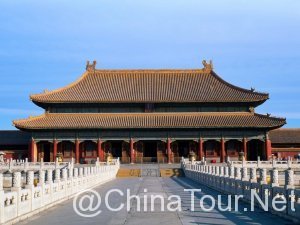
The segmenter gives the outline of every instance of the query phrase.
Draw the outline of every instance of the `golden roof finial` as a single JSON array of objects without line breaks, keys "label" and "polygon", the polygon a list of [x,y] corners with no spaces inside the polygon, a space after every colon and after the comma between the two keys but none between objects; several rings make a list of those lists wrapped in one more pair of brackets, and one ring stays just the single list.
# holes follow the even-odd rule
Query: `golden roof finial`
[{"label": "golden roof finial", "polygon": [[208,64],[205,59],[204,61],[203,59],[202,63],[204,67],[204,70],[209,72],[213,70],[213,64],[211,59]]},{"label": "golden roof finial", "polygon": [[95,59],[91,65],[89,60],[88,62],[87,60],[86,69],[87,71],[91,71],[94,72],[96,68],[96,62]]}]

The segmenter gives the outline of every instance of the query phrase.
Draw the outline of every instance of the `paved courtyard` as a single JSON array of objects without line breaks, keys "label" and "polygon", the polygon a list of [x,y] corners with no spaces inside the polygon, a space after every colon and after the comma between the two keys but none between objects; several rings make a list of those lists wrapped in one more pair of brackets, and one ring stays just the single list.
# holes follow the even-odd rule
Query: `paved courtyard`
[{"label": "paved courtyard", "polygon": [[[29,219],[18,224],[42,225],[63,224],[77,225],[78,224],[86,224],[137,225],[171,224],[173,225],[182,224],[186,225],[189,224],[193,225],[198,224],[208,225],[251,224],[261,224],[265,225],[272,224],[279,224],[284,225],[291,224],[291,222],[266,212],[257,209],[255,212],[245,212],[243,208],[250,206],[243,203],[239,204],[240,211],[236,212],[222,212],[216,209],[210,212],[200,211],[199,200],[204,194],[209,194],[215,196],[219,193],[196,183],[186,178],[170,178],[148,177],[142,178],[131,178],[117,179],[94,189],[102,196],[102,203],[100,208],[103,212],[94,218],[84,218],[77,215],[73,209],[73,200],[69,200],[60,204]],[[104,197],[107,192],[114,188],[119,189],[126,193],[126,189],[130,189],[131,194],[143,196],[144,189],[147,189],[147,194],[158,194],[166,198],[171,195],[180,195],[182,202],[182,212],[161,212],[161,206],[157,200],[153,212],[138,212],[136,201],[132,201],[129,213],[125,208],[119,212],[110,212],[104,205]],[[195,199],[195,211],[191,212],[190,196],[190,192],[184,192],[184,189],[191,189],[193,188],[202,189],[201,193],[196,194]],[[117,208],[122,202],[125,204],[126,196],[121,197],[119,194],[115,193],[110,197],[110,205]],[[150,210],[150,198],[146,205]],[[211,202],[204,203],[208,206]],[[145,203],[142,201],[142,207]]]}]

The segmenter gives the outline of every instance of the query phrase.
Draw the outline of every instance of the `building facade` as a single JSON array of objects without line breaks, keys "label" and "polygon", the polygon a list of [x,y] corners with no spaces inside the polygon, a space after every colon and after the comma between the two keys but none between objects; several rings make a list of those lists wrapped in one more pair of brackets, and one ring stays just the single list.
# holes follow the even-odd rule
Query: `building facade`
[{"label": "building facade", "polygon": [[31,137],[30,133],[25,132],[21,131],[7,130],[0,130],[0,152],[1,152],[5,153],[4,158],[9,159],[23,159],[28,158],[29,154],[28,155],[29,150],[28,145],[31,138]]},{"label": "building facade", "polygon": [[283,129],[279,129],[271,131],[269,136],[272,142],[272,152],[275,157],[279,159],[286,159],[289,157],[300,160],[300,129],[298,128],[285,128]]},{"label": "building facade", "polygon": [[256,92],[254,89],[248,90],[230,84],[222,79],[214,72],[212,63],[203,62],[204,68],[189,70],[97,70],[95,61],[91,64],[87,62],[86,71],[77,81],[65,87],[56,90],[30,96],[32,102],[46,110],[43,115],[14,121],[14,125],[21,130],[31,133],[31,139],[29,148],[32,161],[42,160],[51,161],[55,159],[58,153],[63,155],[65,161],[75,158],[77,162],[83,163],[92,161],[99,157],[103,162],[107,154],[111,153],[115,157],[119,157],[123,163],[150,162],[166,162],[171,163],[178,162],[182,156],[187,157],[190,152],[194,152],[200,160],[204,157],[209,160],[223,163],[228,155],[231,159],[236,159],[241,153],[249,160],[256,160],[258,156],[265,160],[270,158],[272,153],[269,132],[282,126],[286,123],[285,119],[255,113],[255,108],[269,99],[269,94]]}]

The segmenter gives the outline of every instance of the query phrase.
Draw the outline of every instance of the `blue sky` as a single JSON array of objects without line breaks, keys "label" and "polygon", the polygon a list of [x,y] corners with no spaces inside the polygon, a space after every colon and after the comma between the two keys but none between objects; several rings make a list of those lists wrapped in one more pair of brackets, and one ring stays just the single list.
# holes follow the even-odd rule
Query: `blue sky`
[{"label": "blue sky", "polygon": [[28,95],[41,92],[45,89],[51,90],[65,85],[75,80],[84,72],[86,60],[97,60],[97,68],[201,68],[203,59],[213,59],[216,73],[229,82],[247,89],[253,87],[259,91],[270,93],[270,100],[255,110],[260,113],[270,113],[275,116],[286,117],[288,122],[287,127],[300,127],[300,73],[300,0],[264,0],[254,1],[232,0],[164,0],[140,1],[142,0],[72,1],[53,0],[33,1],[24,0],[20,1],[2,0],[0,4],[0,104],[0,129],[13,129],[12,120],[43,113],[41,109],[30,102]]}]

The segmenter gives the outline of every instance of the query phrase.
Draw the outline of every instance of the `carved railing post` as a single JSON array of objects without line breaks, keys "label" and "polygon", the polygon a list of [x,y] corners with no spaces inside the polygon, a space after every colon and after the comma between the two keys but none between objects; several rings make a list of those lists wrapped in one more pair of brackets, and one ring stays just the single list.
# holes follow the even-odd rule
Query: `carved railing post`
[{"label": "carved railing post", "polygon": [[52,184],[53,182],[53,170],[52,169],[48,169],[47,172],[46,183],[48,184]]},{"label": "carved railing post", "polygon": [[74,168],[73,172],[74,170],[74,175],[73,173],[74,176],[72,177],[77,178],[78,178],[78,168]]},{"label": "carved railing post", "polygon": [[100,165],[100,161],[98,156],[96,162],[96,167],[99,167]]},{"label": "carved railing post", "polygon": [[208,174],[212,174],[212,166],[209,165],[208,168]]},{"label": "carved railing post", "polygon": [[292,164],[292,161],[290,155],[288,158],[287,164],[288,168],[291,168]]},{"label": "carved railing post", "polygon": [[27,171],[29,167],[28,158],[26,158],[24,164],[24,171]]},{"label": "carved railing post", "polygon": [[[59,163],[58,158],[55,158],[55,169],[59,168]],[[55,155],[54,157],[56,157]]]},{"label": "carved railing post", "polygon": [[60,182],[60,169],[55,169],[55,181],[56,183]]},{"label": "carved railing post", "polygon": [[216,176],[220,176],[219,175],[220,170],[218,166],[215,166],[215,172],[214,172]]},{"label": "carved railing post", "polygon": [[260,156],[258,156],[257,159],[257,168],[260,168],[261,166]]},{"label": "carved railing post", "polygon": [[21,172],[15,172],[13,173],[12,182],[12,186],[11,191],[13,191],[17,193],[17,199],[12,200],[12,201],[17,203],[17,207],[19,207],[19,202],[21,201],[20,197],[21,199],[21,191],[22,187],[21,180]]},{"label": "carved railing post", "polygon": [[239,180],[240,178],[241,180],[241,168],[237,167],[235,169],[235,179]]},{"label": "carved railing post", "polygon": [[66,181],[68,177],[68,173],[66,172],[68,172],[66,168],[62,169],[62,180],[65,181]]},{"label": "carved railing post", "polygon": [[74,175],[74,170],[72,166],[69,170],[68,168],[68,175],[69,179],[72,179]]},{"label": "carved railing post", "polygon": [[13,175],[13,182],[12,187],[15,188],[21,188],[21,172],[14,172]]},{"label": "carved railing post", "polygon": [[275,167],[271,172],[271,186],[274,187],[278,187],[279,185],[279,176],[278,171]]},{"label": "carved railing post", "polygon": [[257,169],[255,167],[251,167],[250,170],[250,182],[252,183],[256,183],[257,181]]},{"label": "carved railing post", "polygon": [[39,186],[43,186],[45,183],[45,171],[43,170],[39,170]]},{"label": "carved railing post", "polygon": [[89,168],[85,167],[83,169],[83,176],[86,177],[88,172],[87,173],[88,169]]},{"label": "carved railing post", "polygon": [[229,167],[227,166],[225,166],[224,171],[224,177],[229,177]]},{"label": "carved railing post", "polygon": [[272,159],[272,167],[275,168],[276,166],[276,161],[273,157]]},{"label": "carved railing post", "polygon": [[224,168],[225,167],[221,166],[219,168],[219,174],[220,176],[224,176]]},{"label": "carved railing post", "polygon": [[230,166],[229,169],[229,174],[230,178],[234,178],[235,176],[235,168],[232,166]]},{"label": "carved railing post", "polygon": [[79,177],[81,178],[83,175],[83,168],[81,166],[79,169]]},{"label": "carved railing post", "polygon": [[34,171],[27,171],[26,176],[26,188],[33,188],[34,186]]},{"label": "carved railing post", "polygon": [[266,168],[262,168],[261,170],[260,168],[260,184],[267,184],[267,172]]},{"label": "carved railing post", "polygon": [[27,171],[26,174],[26,183],[25,188],[28,189],[30,194],[29,193],[30,206],[31,211],[32,209],[33,203],[35,195],[34,192],[34,171]]},{"label": "carved railing post", "polygon": [[242,169],[242,180],[245,181],[249,181],[248,171],[247,167],[244,166]]},{"label": "carved railing post", "polygon": [[294,172],[291,168],[287,170],[286,169],[285,176],[285,188],[288,189],[293,189],[295,188],[294,183]]},{"label": "carved railing post", "polygon": [[203,165],[200,165],[199,168],[199,170],[202,174],[203,170]]}]

